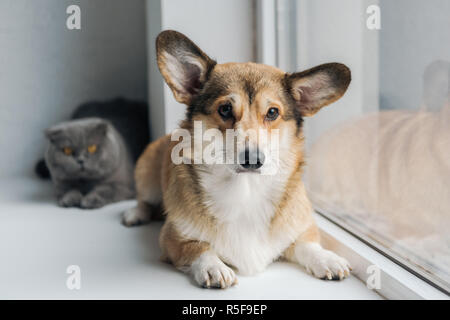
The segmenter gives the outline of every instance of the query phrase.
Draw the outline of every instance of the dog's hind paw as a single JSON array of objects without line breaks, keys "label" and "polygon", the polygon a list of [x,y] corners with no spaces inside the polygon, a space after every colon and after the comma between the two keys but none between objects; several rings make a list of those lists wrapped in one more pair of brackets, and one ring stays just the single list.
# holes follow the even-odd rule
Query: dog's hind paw
[{"label": "dog's hind paw", "polygon": [[124,212],[122,218],[122,224],[128,227],[135,226],[136,226],[150,222],[151,218],[151,213],[141,209],[140,207],[133,207]]}]

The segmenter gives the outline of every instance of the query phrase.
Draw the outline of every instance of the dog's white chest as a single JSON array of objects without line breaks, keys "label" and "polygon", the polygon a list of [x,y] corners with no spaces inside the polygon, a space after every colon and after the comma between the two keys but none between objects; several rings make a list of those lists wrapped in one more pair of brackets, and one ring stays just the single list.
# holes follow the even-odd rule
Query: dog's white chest
[{"label": "dog's white chest", "polygon": [[275,213],[277,204],[281,195],[281,191],[273,178],[252,174],[238,175],[228,178],[218,175],[203,174],[200,179],[206,193],[206,202],[211,214],[215,216],[218,222],[217,230],[210,239],[206,239],[219,256],[226,262],[233,265],[243,274],[252,274],[263,271],[268,264],[279,257],[282,252],[290,243],[288,237],[275,239],[271,236],[270,229],[271,221]]}]

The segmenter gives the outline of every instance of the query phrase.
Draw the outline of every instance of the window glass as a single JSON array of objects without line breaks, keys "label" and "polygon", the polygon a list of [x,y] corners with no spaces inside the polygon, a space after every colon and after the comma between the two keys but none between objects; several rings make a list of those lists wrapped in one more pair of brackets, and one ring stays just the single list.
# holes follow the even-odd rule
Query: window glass
[{"label": "window glass", "polygon": [[[347,64],[352,69],[352,83],[344,97],[332,106],[324,108],[315,118],[305,119],[305,132],[307,144],[307,165],[305,179],[310,197],[316,209],[357,233],[418,273],[448,291],[450,280],[450,113],[449,92],[450,70],[450,2],[445,0],[424,1],[420,0],[372,1],[346,0],[314,0],[291,3],[290,10],[295,10],[296,16],[287,23],[295,25],[295,42],[288,48],[296,53],[295,59],[290,58],[292,69],[305,69],[321,63],[336,61]],[[379,26],[370,19],[380,18]]]}]

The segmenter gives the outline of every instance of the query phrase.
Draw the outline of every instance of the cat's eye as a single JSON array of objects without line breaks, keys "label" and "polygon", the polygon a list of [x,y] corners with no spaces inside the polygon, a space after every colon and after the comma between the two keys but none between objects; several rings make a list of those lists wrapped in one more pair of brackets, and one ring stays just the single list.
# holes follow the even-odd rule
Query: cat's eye
[{"label": "cat's eye", "polygon": [[231,103],[225,103],[227,104],[220,105],[218,109],[218,112],[221,117],[225,120],[227,120],[233,117],[232,107]]},{"label": "cat's eye", "polygon": [[64,147],[63,150],[64,154],[68,156],[72,155],[73,151],[72,148],[68,147]]},{"label": "cat's eye", "polygon": [[267,120],[272,121],[276,120],[277,119],[279,115],[279,111],[278,108],[272,107],[268,110],[268,111],[265,117]]},{"label": "cat's eye", "polygon": [[90,145],[88,148],[88,152],[91,154],[96,152],[97,150],[97,145],[93,144],[94,145]]}]

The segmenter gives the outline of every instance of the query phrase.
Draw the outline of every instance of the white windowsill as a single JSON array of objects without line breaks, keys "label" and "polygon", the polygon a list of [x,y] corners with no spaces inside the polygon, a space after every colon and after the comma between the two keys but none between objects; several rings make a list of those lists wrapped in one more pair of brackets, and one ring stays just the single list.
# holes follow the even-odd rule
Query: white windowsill
[{"label": "white windowsill", "polygon": [[[227,290],[206,290],[194,286],[187,276],[175,270],[172,266],[159,261],[158,236],[161,222],[134,228],[125,228],[119,223],[121,211],[135,205],[135,201],[127,201],[107,206],[99,210],[85,211],[78,209],[63,209],[55,205],[51,183],[29,178],[2,179],[0,181],[0,250],[2,257],[0,268],[0,299],[381,299],[379,295],[365,286],[363,282],[353,276],[343,281],[327,281],[315,279],[293,263],[278,262],[270,265],[265,272],[251,277],[239,276],[239,285]],[[81,269],[81,290],[68,290],[66,286],[66,268],[70,265],[79,265]],[[327,224],[318,219],[321,227],[327,230]]]}]

